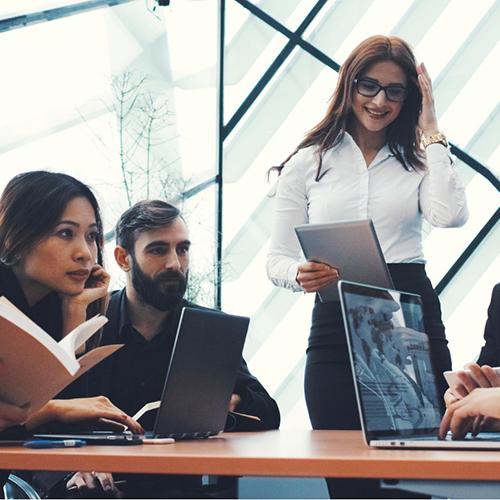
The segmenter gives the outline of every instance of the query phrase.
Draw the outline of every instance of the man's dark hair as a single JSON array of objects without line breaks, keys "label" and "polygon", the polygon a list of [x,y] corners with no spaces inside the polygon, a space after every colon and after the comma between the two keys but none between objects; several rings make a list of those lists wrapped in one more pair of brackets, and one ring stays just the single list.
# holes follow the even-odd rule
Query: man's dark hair
[{"label": "man's dark hair", "polygon": [[145,200],[136,203],[122,214],[115,227],[116,243],[132,254],[134,253],[134,247],[137,234],[161,228],[170,225],[178,218],[183,218],[178,208],[162,200]]}]

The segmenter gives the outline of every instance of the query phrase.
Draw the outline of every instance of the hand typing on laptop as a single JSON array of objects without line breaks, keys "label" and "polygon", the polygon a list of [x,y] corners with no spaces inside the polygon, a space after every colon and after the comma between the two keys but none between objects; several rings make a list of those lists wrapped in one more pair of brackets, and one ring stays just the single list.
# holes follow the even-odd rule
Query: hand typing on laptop
[{"label": "hand typing on laptop", "polygon": [[[486,365],[480,366],[474,362],[466,365],[464,369],[456,372],[456,377],[459,382],[451,386],[446,392],[444,396],[446,407],[449,408],[455,403],[465,398],[476,389],[481,388],[486,388],[500,387],[500,377],[493,367]],[[468,421],[468,427],[464,434],[470,431],[476,436],[481,430],[494,431],[500,431],[500,423],[479,414],[472,422]]]},{"label": "hand typing on laptop", "polygon": [[75,398],[67,400],[52,400],[37,413],[27,421],[26,425],[28,429],[34,429],[47,422],[52,421],[57,421],[63,423],[69,423],[95,419],[100,417],[107,419],[108,422],[112,420],[129,427],[135,433],[143,433],[142,426],[112,403],[107,397],[103,396],[88,398]]},{"label": "hand typing on laptop", "polygon": [[453,439],[462,439],[470,430],[475,436],[486,426],[491,430],[500,430],[500,387],[491,387],[489,388],[477,388],[465,397],[454,402],[449,405],[442,420],[439,431],[439,438],[444,439],[448,431],[452,431]]}]

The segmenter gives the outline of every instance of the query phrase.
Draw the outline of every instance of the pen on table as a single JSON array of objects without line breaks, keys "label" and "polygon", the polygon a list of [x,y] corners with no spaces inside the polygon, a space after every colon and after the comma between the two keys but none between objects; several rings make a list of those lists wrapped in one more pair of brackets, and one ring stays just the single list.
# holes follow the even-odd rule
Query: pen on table
[{"label": "pen on table", "polygon": [[39,440],[34,440],[25,442],[24,446],[28,448],[42,449],[51,448],[57,448],[80,447],[84,446],[87,444],[85,440],[76,439],[54,440],[45,440],[41,439]]}]

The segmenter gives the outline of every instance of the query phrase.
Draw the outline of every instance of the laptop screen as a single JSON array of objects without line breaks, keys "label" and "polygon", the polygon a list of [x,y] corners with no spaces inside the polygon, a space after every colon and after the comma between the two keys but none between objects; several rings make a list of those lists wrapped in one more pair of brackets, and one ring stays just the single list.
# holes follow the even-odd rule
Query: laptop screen
[{"label": "laptop screen", "polygon": [[407,436],[435,432],[441,420],[441,413],[430,356],[428,339],[424,329],[422,304],[419,296],[386,289],[378,288],[346,282],[340,282],[340,293],[361,418],[365,432],[370,439],[379,436]]}]

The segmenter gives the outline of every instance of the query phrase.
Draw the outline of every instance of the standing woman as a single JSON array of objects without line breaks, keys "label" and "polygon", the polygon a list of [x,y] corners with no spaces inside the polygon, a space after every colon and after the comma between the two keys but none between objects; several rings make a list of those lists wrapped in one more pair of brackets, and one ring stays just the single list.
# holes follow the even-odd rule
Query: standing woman
[{"label": "standing woman", "polygon": [[[325,116],[307,135],[285,162],[277,168],[280,174],[275,202],[273,227],[266,272],[274,284],[296,291],[315,292],[340,278],[338,272],[329,266],[313,262],[301,262],[301,253],[293,228],[300,224],[372,218],[395,287],[400,290],[422,295],[425,314],[424,323],[430,341],[433,363],[440,390],[443,394],[446,386],[441,372],[451,367],[438,298],[426,274],[422,245],[422,220],[426,220],[436,227],[459,227],[468,219],[464,190],[453,168],[445,137],[438,128],[430,79],[424,64],[417,65],[411,49],[406,42],[395,36],[372,36],[354,49],[341,68],[337,85]],[[359,419],[339,302],[321,303],[316,296],[308,345],[305,379],[305,397],[312,425],[314,429],[360,429]],[[371,495],[367,490],[356,491],[352,480],[334,480],[336,497]]]},{"label": "standing woman", "polygon": [[[17,175],[7,185],[0,198],[0,296],[4,296],[54,338],[57,342],[87,318],[102,310],[101,303],[106,297],[110,277],[102,267],[103,230],[98,204],[91,190],[84,184],[68,175],[43,171],[34,171]],[[140,430],[140,426],[104,397],[65,399],[77,395],[86,394],[81,379],[60,394],[63,399],[53,399],[26,421],[26,410],[13,407],[6,402],[0,402],[0,439],[20,438],[31,430],[48,422],[61,422],[66,423],[103,417],[122,423],[131,424],[133,429]],[[6,474],[0,472],[0,498]],[[9,425],[24,422],[24,426]]]}]

